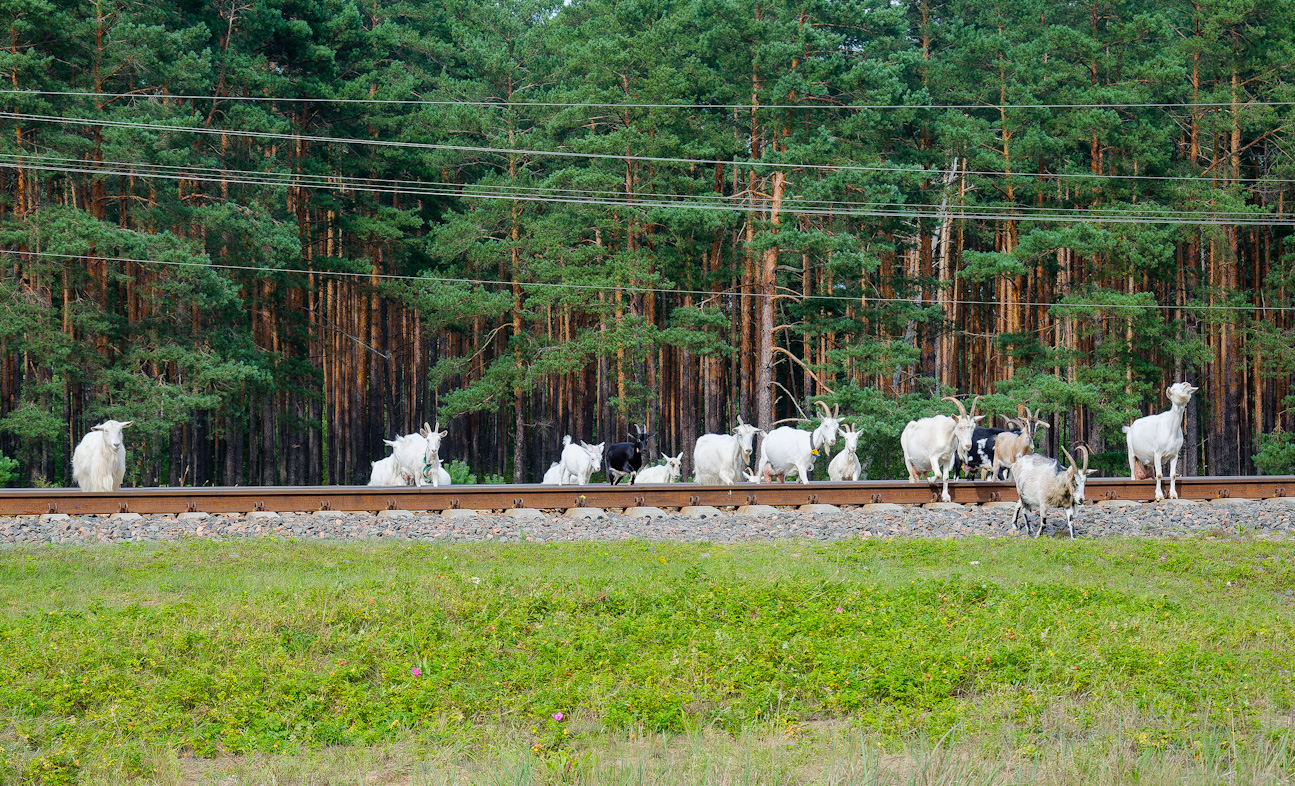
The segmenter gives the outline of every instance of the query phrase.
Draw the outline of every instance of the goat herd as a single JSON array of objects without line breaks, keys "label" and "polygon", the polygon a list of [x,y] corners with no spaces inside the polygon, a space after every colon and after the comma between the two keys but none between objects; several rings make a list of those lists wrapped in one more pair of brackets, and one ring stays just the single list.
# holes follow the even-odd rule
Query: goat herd
[{"label": "goat herd", "polygon": [[[1002,429],[979,426],[985,416],[976,414],[979,397],[974,398],[969,413],[959,399],[944,397],[958,407],[957,416],[935,415],[908,422],[899,439],[910,482],[920,482],[923,472],[942,482],[942,501],[949,502],[948,481],[951,472],[961,471],[1014,480],[1020,500],[1013,516],[1013,528],[1024,515],[1027,534],[1031,528],[1027,513],[1034,513],[1040,521],[1035,537],[1041,534],[1049,510],[1063,510],[1073,538],[1073,519],[1083,499],[1089,456],[1087,445],[1077,446],[1084,458],[1081,466],[1064,447],[1060,449],[1070,465],[1034,453],[1035,434],[1048,424],[1026,407]],[[842,423],[839,408],[830,409],[820,400],[821,422],[812,432],[786,425],[766,431],[739,420],[731,434],[705,434],[698,438],[693,451],[694,481],[709,485],[733,485],[738,482],[769,483],[793,475],[808,484],[816,458],[843,439],[844,447],[828,464],[831,481],[857,481],[863,471],[856,454],[860,432]],[[683,453],[673,456],[662,453],[663,464],[643,468],[646,441],[652,434],[636,424],[628,442],[590,444],[564,436],[561,457],[545,473],[543,484],[586,484],[605,461],[608,480],[614,485],[627,476],[630,483],[671,483],[680,481]],[[1197,388],[1181,381],[1165,389],[1172,408],[1163,413],[1140,418],[1125,429],[1131,475],[1136,479],[1156,478],[1156,500],[1164,499],[1161,484],[1164,462],[1169,462],[1169,497],[1176,498],[1176,464],[1183,442],[1181,424],[1186,406]],[[369,486],[448,485],[452,482],[438,455],[447,432],[425,423],[419,432],[384,441],[393,453],[373,463]],[[109,420],[92,428],[73,453],[73,479],[83,491],[118,491],[126,468],[122,431],[132,423]],[[763,434],[755,474],[747,470],[756,434]]]}]

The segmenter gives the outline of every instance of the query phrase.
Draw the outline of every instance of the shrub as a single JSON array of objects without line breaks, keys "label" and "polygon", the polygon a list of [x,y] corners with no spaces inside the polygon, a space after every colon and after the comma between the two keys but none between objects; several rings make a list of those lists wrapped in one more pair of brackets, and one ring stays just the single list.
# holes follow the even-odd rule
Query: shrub
[{"label": "shrub", "polygon": [[0,487],[8,487],[10,483],[18,477],[18,471],[19,463],[16,459],[10,458],[0,454]]}]

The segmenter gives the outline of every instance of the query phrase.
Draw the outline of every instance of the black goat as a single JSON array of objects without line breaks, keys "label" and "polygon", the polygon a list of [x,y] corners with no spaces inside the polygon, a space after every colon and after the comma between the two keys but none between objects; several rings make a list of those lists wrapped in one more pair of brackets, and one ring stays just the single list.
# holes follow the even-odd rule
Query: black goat
[{"label": "black goat", "polygon": [[638,471],[642,466],[645,440],[653,435],[635,423],[629,442],[614,443],[607,446],[605,457],[606,474],[610,483],[616,486],[622,477],[629,475],[629,484],[633,485]]},{"label": "black goat", "polygon": [[952,473],[968,476],[972,473],[979,474],[984,471],[992,471],[995,453],[995,443],[998,436],[1004,433],[1020,433],[1021,429],[1015,418],[1006,421],[1008,428],[1001,429],[977,426],[973,432],[971,440],[971,450],[965,461],[960,454],[955,454]]}]

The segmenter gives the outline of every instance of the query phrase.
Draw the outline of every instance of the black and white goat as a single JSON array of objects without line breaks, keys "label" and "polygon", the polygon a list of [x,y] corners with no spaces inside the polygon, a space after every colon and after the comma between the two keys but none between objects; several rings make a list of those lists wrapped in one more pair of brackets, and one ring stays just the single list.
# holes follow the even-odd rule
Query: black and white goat
[{"label": "black and white goat", "polygon": [[[991,428],[977,425],[972,432],[970,449],[964,453],[960,448],[955,456],[952,471],[954,475],[969,477],[974,474],[983,479],[994,468],[998,439],[1003,435],[1018,436],[1021,432],[1021,424],[1015,419],[1006,419],[1006,428]],[[993,472],[994,479],[998,479],[997,472]]]},{"label": "black and white goat", "polygon": [[629,442],[613,443],[607,447],[605,456],[607,475],[610,484],[615,485],[624,477],[629,476],[629,485],[634,485],[637,473],[642,468],[645,440],[654,435],[635,423]]}]

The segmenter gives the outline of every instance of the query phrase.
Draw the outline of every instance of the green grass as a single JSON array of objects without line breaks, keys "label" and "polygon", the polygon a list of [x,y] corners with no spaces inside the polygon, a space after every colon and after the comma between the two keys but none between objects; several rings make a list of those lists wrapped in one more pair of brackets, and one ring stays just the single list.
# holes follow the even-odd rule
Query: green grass
[{"label": "green grass", "polygon": [[[0,782],[198,781],[222,768],[284,772],[274,782],[326,782],[348,756],[406,782],[486,782],[480,766],[513,782],[681,782],[648,777],[704,758],[719,782],[883,783],[889,755],[899,782],[995,782],[996,773],[1090,761],[1094,767],[1184,767],[1209,781],[1212,766],[1289,777],[1294,762],[1285,734],[1295,723],[1295,549],[1281,541],[1193,540],[1028,541],[1024,539],[722,545],[652,544],[323,545],[276,541],[18,549],[0,554]],[[925,751],[941,752],[942,769],[968,778],[912,780]],[[843,775],[822,764],[822,750],[838,751],[855,769]],[[396,751],[400,767],[381,765],[382,751]],[[643,739],[661,740],[661,755],[645,753]]]}]

